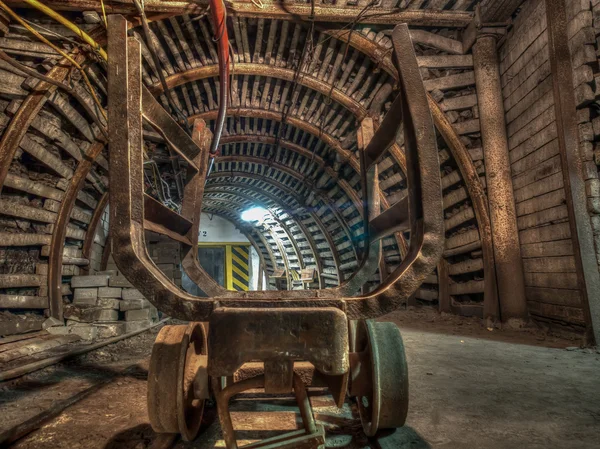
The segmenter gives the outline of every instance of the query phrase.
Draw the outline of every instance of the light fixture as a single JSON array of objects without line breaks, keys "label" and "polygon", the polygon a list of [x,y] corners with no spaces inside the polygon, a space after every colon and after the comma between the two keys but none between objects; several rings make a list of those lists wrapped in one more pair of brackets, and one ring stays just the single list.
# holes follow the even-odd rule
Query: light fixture
[{"label": "light fixture", "polygon": [[242,212],[241,216],[242,220],[250,222],[256,222],[263,223],[265,215],[269,212],[267,210],[261,207],[253,207]]}]

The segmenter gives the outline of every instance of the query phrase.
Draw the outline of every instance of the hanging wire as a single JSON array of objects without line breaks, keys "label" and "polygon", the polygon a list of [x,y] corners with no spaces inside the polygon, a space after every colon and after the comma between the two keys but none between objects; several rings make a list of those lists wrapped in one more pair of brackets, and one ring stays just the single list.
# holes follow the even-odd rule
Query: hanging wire
[{"label": "hanging wire", "polygon": [[107,116],[101,103],[97,96],[95,91],[83,67],[69,55],[42,35],[25,21],[3,2],[0,0],[0,8],[4,9],[11,17],[23,26],[36,37],[70,62],[81,74],[87,87],[105,120],[107,120]]}]

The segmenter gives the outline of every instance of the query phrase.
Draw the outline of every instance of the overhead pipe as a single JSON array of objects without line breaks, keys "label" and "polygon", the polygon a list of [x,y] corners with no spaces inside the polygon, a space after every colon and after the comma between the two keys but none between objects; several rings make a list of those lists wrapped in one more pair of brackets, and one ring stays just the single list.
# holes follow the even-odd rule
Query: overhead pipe
[{"label": "overhead pipe", "polygon": [[215,32],[214,42],[217,42],[219,68],[220,92],[218,113],[210,149],[210,160],[207,172],[207,179],[211,172],[214,164],[214,158],[217,152],[222,134],[225,122],[229,97],[229,77],[230,73],[229,66],[229,42],[226,21],[227,16],[225,6],[223,0],[210,0],[210,10]]}]

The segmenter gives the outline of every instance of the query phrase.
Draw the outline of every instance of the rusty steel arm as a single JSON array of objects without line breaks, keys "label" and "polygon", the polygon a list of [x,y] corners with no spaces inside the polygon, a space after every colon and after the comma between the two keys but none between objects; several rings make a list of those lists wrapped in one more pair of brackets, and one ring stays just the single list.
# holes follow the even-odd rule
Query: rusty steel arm
[{"label": "rusty steel arm", "polygon": [[[403,96],[403,118],[409,189],[409,211],[411,227],[411,239],[408,254],[399,267],[374,291],[366,295],[346,298],[335,289],[276,292],[229,292],[209,298],[201,298],[190,295],[176,288],[152,262],[147,253],[143,236],[144,220],[142,173],[141,95],[140,48],[138,41],[127,39],[125,18],[113,15],[109,22],[109,102],[111,145],[111,224],[115,262],[133,284],[141,290],[148,299],[162,311],[176,318],[197,321],[205,321],[216,307],[335,307],[346,311],[350,319],[377,317],[394,310],[414,293],[428,274],[434,269],[442,255],[444,239],[440,178],[430,176],[440,170],[433,124],[408,28],[404,25],[397,26],[392,35]],[[401,125],[398,121],[396,137],[400,139]],[[127,97],[126,105],[122,100]]]}]

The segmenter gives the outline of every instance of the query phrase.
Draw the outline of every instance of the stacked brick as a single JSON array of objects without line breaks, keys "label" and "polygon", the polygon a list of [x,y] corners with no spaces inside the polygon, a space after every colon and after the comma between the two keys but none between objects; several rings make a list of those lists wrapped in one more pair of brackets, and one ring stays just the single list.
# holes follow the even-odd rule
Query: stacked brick
[{"label": "stacked brick", "polygon": [[173,240],[165,236],[150,232],[146,234],[148,250],[150,257],[160,270],[179,287],[181,288],[182,284],[182,276],[180,243]]},{"label": "stacked brick", "polygon": [[72,295],[72,302],[64,305],[64,317],[67,325],[48,328],[49,332],[56,334],[76,334],[89,341],[117,336],[137,331],[148,327],[158,320],[158,312],[126,278],[115,271],[107,271],[88,276],[75,276],[71,278],[70,291]]}]

